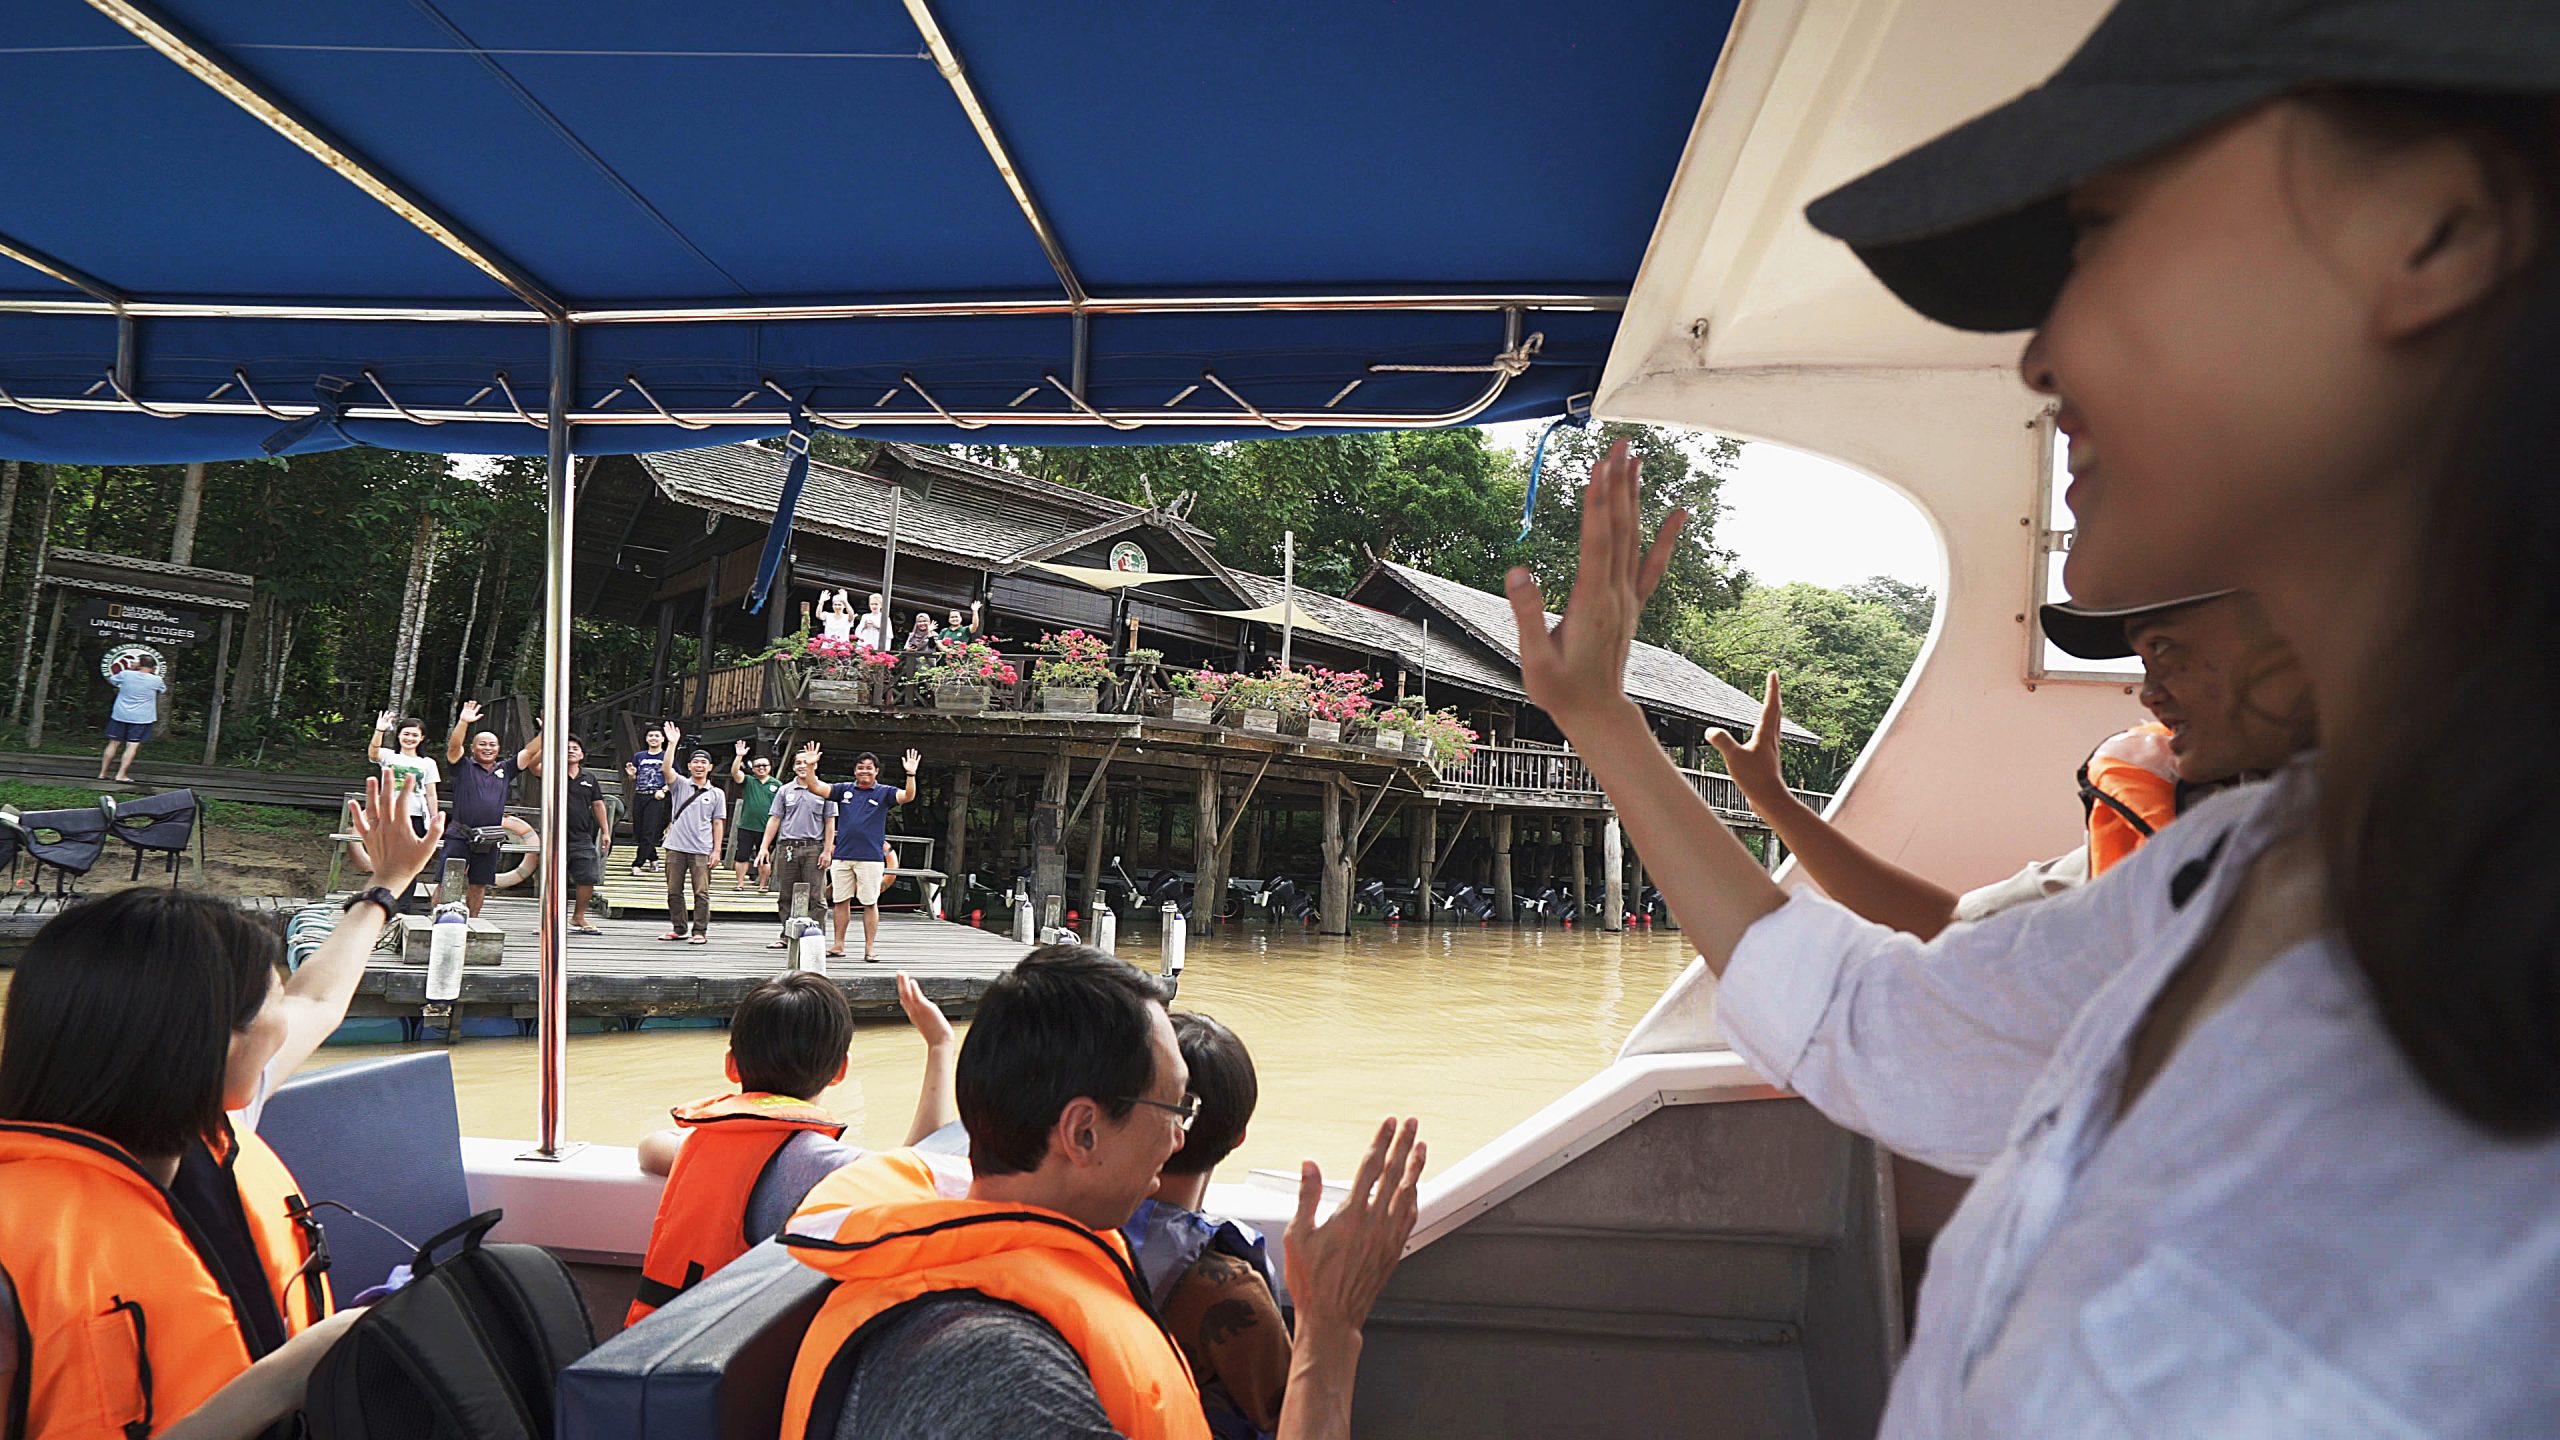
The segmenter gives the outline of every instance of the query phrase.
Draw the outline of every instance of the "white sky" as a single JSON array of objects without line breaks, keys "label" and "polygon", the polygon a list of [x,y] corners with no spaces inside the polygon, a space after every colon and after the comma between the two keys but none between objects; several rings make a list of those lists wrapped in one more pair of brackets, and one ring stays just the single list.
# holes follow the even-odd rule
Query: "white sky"
[{"label": "white sky", "polygon": [[[1836,588],[1880,573],[1942,590],[1941,567],[1936,540],[1916,508],[1891,489],[1843,466],[1774,445],[1750,443],[1721,493],[1728,509],[1716,528],[1719,543],[1735,552],[1757,581],[1770,585],[1802,580]],[[1484,427],[1493,442],[1526,453],[1545,421],[1507,423]]]}]

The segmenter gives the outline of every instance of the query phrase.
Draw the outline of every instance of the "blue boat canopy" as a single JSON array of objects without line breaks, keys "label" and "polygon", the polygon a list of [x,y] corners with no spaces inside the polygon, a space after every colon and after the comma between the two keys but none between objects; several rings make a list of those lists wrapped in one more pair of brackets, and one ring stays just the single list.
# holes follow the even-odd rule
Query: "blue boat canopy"
[{"label": "blue boat canopy", "polygon": [[1147,0],[1091,5],[929,0],[702,5],[692,0],[88,0],[14,6],[0,77],[0,454],[107,464],[213,459],[359,443],[440,452],[543,453],[555,357],[569,356],[561,404],[580,454],[690,447],[819,424],[933,442],[1121,443],[1467,423],[1552,415],[1586,404],[1734,15],[1731,0],[1637,0],[1601,9],[1554,0],[1308,0],[1256,5]]}]

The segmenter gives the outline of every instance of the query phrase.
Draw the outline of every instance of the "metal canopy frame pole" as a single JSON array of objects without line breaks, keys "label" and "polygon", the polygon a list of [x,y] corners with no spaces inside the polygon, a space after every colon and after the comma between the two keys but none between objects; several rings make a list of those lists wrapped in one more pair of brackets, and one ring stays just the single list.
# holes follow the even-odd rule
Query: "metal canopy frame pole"
[{"label": "metal canopy frame pole", "polygon": [[567,840],[567,754],[572,628],[571,562],[574,545],[576,489],[573,479],[572,429],[568,421],[573,386],[574,328],[562,319],[551,326],[547,489],[548,519],[544,605],[545,654],[541,714],[535,719],[541,730],[540,899],[538,930],[538,1148],[528,1158],[558,1160],[577,1149],[563,1142],[568,1005],[564,942],[568,895]]},{"label": "metal canopy frame pole", "polygon": [[358,153],[340,142],[290,104],[222,63],[207,46],[139,0],[90,0],[91,6],[160,53],[493,280],[542,316],[565,320],[567,307],[551,297],[527,274]]}]

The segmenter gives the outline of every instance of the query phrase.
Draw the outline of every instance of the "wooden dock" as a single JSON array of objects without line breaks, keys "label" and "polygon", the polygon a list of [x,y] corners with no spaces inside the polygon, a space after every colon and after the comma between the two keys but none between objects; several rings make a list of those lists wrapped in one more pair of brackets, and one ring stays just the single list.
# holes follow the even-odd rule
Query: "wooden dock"
[{"label": "wooden dock", "polygon": [[[603,936],[568,936],[568,990],[571,1015],[631,1022],[650,1017],[726,1017],[750,988],[786,968],[786,952],[770,947],[778,932],[768,910],[763,918],[715,911],[707,946],[661,941],[666,921],[660,916],[597,920]],[[847,939],[853,955],[830,961],[829,975],[843,987],[859,1016],[898,1015],[894,981],[901,970],[915,978],[928,996],[954,1017],[967,1014],[992,980],[1012,967],[1025,949],[1008,936],[907,915],[884,915],[877,965],[860,961],[859,915]],[[507,1017],[528,1021],[536,1013],[536,906],[531,900],[491,897],[481,916],[506,930],[501,964],[465,968],[460,1005],[465,1019]],[[350,1016],[416,1018],[424,1003],[425,966],[400,964],[385,951],[368,967]]]}]

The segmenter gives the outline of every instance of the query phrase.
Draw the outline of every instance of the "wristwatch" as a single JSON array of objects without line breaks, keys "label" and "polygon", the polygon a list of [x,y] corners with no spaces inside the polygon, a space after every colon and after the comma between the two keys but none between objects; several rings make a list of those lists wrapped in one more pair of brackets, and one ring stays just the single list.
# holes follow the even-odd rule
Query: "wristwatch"
[{"label": "wristwatch", "polygon": [[374,886],[352,895],[342,906],[343,913],[351,913],[358,904],[371,903],[382,909],[386,924],[398,914],[400,902],[399,897],[385,887]]}]

